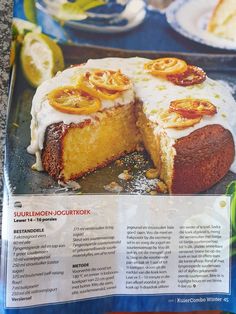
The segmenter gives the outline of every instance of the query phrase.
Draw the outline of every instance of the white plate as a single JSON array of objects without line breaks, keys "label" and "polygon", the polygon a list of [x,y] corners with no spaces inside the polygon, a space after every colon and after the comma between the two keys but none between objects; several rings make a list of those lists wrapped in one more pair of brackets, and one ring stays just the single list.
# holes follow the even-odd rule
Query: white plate
[{"label": "white plate", "polygon": [[176,0],[170,5],[166,11],[166,15],[168,23],[178,32],[184,36],[197,42],[210,46],[223,49],[232,50],[236,50],[236,42],[218,37],[210,33],[206,30],[208,22],[210,18],[214,8],[217,4],[217,0]]},{"label": "white plate", "polygon": [[[69,20],[71,21],[65,21],[65,25],[66,25],[75,29],[92,32],[101,33],[120,33],[128,31],[136,27],[144,21],[146,14],[146,6],[144,0],[131,0],[128,4],[126,8],[119,17],[121,19],[125,19],[126,21],[125,25],[113,25],[108,23],[104,25],[89,24],[85,22],[75,21]],[[36,7],[45,13],[51,15],[53,18],[53,10],[49,7],[42,6],[39,2]]]}]

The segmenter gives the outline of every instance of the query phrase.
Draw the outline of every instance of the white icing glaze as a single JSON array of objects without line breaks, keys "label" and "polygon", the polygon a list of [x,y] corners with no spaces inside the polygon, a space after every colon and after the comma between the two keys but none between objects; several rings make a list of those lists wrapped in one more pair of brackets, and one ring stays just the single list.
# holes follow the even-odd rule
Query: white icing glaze
[{"label": "white icing glaze", "polygon": [[[185,87],[175,85],[165,79],[155,77],[145,72],[142,65],[150,60],[143,58],[136,57],[132,58],[109,58],[93,60],[89,60],[85,65],[68,69],[59,74],[54,78],[45,82],[38,88],[33,100],[32,108],[31,112],[32,116],[31,129],[31,144],[28,149],[29,152],[34,154],[42,150],[45,131],[47,126],[54,123],[63,121],[65,124],[78,123],[87,119],[94,119],[95,114],[87,116],[68,114],[62,113],[54,109],[48,104],[47,95],[50,91],[58,87],[76,84],[76,78],[84,71],[95,68],[116,70],[120,69],[125,74],[133,80],[135,94],[143,103],[145,113],[148,119],[155,123],[160,123],[157,112],[157,108],[168,109],[171,101],[184,98],[201,98],[206,99],[213,103],[217,108],[218,113],[211,117],[205,115],[199,123],[191,127],[182,130],[172,129],[165,129],[165,132],[174,140],[188,135],[195,130],[207,125],[214,124],[219,124],[230,130],[236,144],[236,103],[229,89],[221,83],[208,78],[201,84]],[[122,96],[113,101],[102,101],[102,109],[109,108],[118,104],[128,104],[134,100],[134,95],[133,90],[128,90],[122,94]],[[236,173],[236,160],[234,160],[230,170]],[[159,132],[160,128],[158,126],[156,132]]]}]

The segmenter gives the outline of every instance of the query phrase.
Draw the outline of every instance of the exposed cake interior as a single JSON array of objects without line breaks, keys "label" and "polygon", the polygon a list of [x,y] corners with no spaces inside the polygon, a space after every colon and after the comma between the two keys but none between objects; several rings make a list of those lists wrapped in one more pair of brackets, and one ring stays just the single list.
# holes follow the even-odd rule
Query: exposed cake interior
[{"label": "exposed cake interior", "polygon": [[173,147],[174,141],[164,132],[157,132],[157,126],[155,123],[148,121],[148,120],[144,112],[141,104],[136,104],[137,125],[141,134],[143,143],[152,160],[155,167],[157,169],[159,178],[163,180],[167,185],[169,191],[171,191],[172,180],[174,160],[175,153],[175,148]]},{"label": "exposed cake interior", "polygon": [[60,141],[60,148],[61,156],[57,156],[52,163],[52,156],[59,152],[53,148],[53,142],[55,142],[55,128],[48,129],[46,135],[45,146],[43,152],[43,168],[55,177],[65,181],[80,177],[98,168],[104,167],[110,162],[128,153],[135,151],[141,140],[136,124],[134,112],[134,102],[129,105],[117,107],[103,112],[96,116],[96,120],[89,120],[85,123],[75,124],[60,131],[61,140]]}]

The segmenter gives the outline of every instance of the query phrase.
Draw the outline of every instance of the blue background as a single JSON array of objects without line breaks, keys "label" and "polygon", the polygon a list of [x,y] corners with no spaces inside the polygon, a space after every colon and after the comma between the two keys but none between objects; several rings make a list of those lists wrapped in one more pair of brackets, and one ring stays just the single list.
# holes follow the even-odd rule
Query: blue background
[{"label": "blue background", "polygon": [[[174,31],[167,23],[165,15],[158,12],[149,10],[143,23],[136,28],[128,32],[119,34],[104,34],[92,33],[81,31],[76,31],[67,27],[62,28],[58,23],[44,13],[38,11],[38,20],[43,29],[43,32],[57,38],[61,41],[70,41],[81,44],[89,44],[135,50],[150,50],[161,51],[188,52],[211,53],[229,53],[229,51],[210,47],[197,43],[186,38]],[[22,0],[15,0],[14,13],[15,17],[25,18],[24,15],[22,5]]]}]

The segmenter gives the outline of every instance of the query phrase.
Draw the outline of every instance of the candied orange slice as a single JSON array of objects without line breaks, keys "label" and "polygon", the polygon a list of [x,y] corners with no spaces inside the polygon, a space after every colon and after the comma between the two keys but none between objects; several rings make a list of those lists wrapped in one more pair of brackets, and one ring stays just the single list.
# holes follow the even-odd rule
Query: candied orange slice
[{"label": "candied orange slice", "polygon": [[49,104],[54,108],[59,111],[66,113],[73,114],[86,114],[84,115],[90,114],[96,112],[101,108],[101,104],[100,100],[76,87],[69,86],[65,86],[52,90],[48,95]]},{"label": "candied orange slice", "polygon": [[159,113],[160,124],[165,128],[184,129],[193,126],[201,121],[201,117],[193,118],[194,119],[185,118],[179,114],[175,112],[169,112],[169,110],[164,110]]},{"label": "candied orange slice", "polygon": [[164,76],[164,77],[168,75],[173,74],[181,73],[187,70],[187,64],[184,60],[176,58],[159,58],[155,60],[153,60],[145,64],[144,65],[144,69],[151,73],[152,75],[157,76]]},{"label": "candied orange slice", "polygon": [[103,88],[107,90],[116,91],[124,91],[130,88],[131,87],[131,83],[128,77],[123,74],[122,74],[120,70],[116,71],[106,70],[94,70],[96,71],[92,71],[89,80],[92,84],[100,88]]},{"label": "candied orange slice", "polygon": [[169,111],[178,113],[183,116],[183,117],[192,119],[206,115],[212,116],[213,115],[217,113],[216,105],[215,107],[210,101],[203,99],[190,99],[186,98],[188,99],[183,99],[172,101],[170,104]]},{"label": "candied orange slice", "polygon": [[176,74],[169,75],[168,74],[167,79],[177,85],[182,86],[189,86],[197,84],[199,84],[205,81],[206,77],[206,73],[199,67],[188,65],[187,69],[185,72]]},{"label": "candied orange slice", "polygon": [[113,100],[120,96],[120,92],[112,90],[109,90],[104,88],[98,87],[92,83],[89,79],[90,78],[90,74],[88,71],[85,75],[81,76],[78,82],[78,87],[82,90],[100,99]]}]

